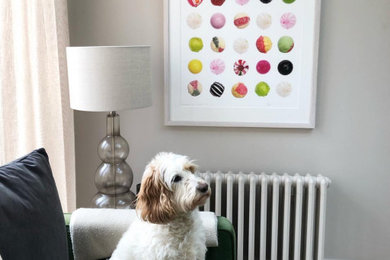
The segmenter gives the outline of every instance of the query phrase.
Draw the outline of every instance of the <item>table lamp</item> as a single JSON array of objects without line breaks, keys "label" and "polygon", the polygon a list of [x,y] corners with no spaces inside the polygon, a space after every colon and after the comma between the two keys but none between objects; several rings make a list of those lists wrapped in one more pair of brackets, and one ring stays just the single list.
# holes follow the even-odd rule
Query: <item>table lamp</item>
[{"label": "table lamp", "polygon": [[130,190],[133,180],[132,168],[125,162],[129,152],[129,146],[126,140],[120,136],[120,125],[119,114],[115,111],[146,107],[151,105],[150,46],[92,46],[90,47],[70,47],[66,48],[70,101],[70,105],[72,109],[83,111],[108,112],[106,120],[106,130],[107,134],[100,142],[97,149],[98,155],[102,161],[95,174],[95,184],[98,191],[92,200],[92,207],[105,208],[134,208],[135,195]]}]

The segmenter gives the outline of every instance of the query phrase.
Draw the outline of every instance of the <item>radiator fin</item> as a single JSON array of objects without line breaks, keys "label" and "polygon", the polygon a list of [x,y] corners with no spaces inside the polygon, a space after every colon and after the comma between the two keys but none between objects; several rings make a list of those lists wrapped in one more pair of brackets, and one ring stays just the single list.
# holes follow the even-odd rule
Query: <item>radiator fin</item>
[{"label": "radiator fin", "polygon": [[297,174],[293,176],[285,174],[281,175],[274,174],[268,175],[264,173],[258,174],[252,173],[248,174],[240,173],[205,172],[199,174],[210,184],[213,194],[201,210],[213,211],[218,215],[225,216],[233,223],[237,236],[237,260],[253,260],[257,259],[264,260],[323,260],[324,252],[326,204],[327,189],[331,181],[326,177],[309,175],[304,176]]}]

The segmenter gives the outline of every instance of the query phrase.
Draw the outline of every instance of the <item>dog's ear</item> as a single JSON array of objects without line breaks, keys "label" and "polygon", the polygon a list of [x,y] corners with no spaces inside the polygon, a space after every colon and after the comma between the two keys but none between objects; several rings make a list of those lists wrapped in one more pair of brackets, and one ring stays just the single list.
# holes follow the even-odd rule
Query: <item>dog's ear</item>
[{"label": "dog's ear", "polygon": [[171,221],[176,215],[176,211],[172,203],[171,196],[172,198],[172,193],[166,186],[161,179],[160,175],[157,169],[153,166],[149,166],[145,171],[144,176],[138,196],[136,208],[140,214],[140,217],[145,221],[157,224],[165,224]]},{"label": "dog's ear", "polygon": [[191,173],[195,173],[198,167],[198,166],[191,161],[189,162],[184,164],[184,170],[190,171]]}]

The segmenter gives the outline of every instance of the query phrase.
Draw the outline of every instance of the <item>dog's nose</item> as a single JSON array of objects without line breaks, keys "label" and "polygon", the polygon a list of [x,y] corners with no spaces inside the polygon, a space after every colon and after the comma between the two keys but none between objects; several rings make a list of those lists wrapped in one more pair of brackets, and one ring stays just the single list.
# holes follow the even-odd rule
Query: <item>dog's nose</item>
[{"label": "dog's nose", "polygon": [[198,183],[197,187],[196,188],[197,190],[203,193],[207,192],[209,187],[207,183]]}]

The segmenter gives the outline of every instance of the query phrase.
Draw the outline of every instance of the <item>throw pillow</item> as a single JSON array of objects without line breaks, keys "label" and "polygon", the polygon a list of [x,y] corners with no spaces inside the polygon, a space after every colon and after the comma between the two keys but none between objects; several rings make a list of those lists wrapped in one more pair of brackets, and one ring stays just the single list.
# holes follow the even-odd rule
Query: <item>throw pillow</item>
[{"label": "throw pillow", "polygon": [[68,260],[67,242],[64,218],[57,190],[51,170],[47,153],[43,148],[32,152],[24,157],[14,161],[4,166],[0,167],[0,255],[5,260],[37,259],[44,260]]}]

